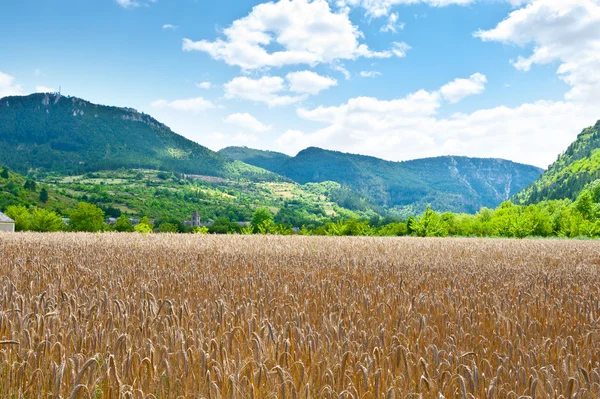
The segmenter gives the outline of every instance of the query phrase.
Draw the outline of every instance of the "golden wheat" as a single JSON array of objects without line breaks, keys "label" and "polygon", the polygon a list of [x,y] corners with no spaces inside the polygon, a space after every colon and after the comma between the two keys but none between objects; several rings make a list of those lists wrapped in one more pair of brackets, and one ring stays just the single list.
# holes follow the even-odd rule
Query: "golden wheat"
[{"label": "golden wheat", "polygon": [[0,398],[442,398],[600,398],[600,246],[595,242],[547,241],[227,236],[89,234],[0,234]]}]

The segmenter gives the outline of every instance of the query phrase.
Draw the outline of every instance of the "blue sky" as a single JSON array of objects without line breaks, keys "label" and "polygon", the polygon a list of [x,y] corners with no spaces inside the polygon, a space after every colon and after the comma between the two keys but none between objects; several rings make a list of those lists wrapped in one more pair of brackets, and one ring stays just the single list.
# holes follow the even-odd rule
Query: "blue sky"
[{"label": "blue sky", "polygon": [[586,127],[600,117],[597,106],[600,58],[600,6],[596,0],[282,0],[271,2],[223,0],[215,3],[201,0],[24,0],[3,2],[0,29],[0,97],[62,88],[63,93],[103,104],[132,107],[156,117],[177,132],[215,150],[232,144],[294,153],[310,145],[398,160],[449,154],[504,158],[545,167]]}]

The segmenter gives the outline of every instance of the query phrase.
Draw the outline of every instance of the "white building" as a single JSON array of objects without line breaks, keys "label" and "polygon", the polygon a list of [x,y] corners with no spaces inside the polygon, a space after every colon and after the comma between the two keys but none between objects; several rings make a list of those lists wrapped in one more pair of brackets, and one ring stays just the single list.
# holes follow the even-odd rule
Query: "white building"
[{"label": "white building", "polygon": [[0,212],[0,232],[3,231],[14,232],[15,230],[15,223],[14,221],[4,214]]}]

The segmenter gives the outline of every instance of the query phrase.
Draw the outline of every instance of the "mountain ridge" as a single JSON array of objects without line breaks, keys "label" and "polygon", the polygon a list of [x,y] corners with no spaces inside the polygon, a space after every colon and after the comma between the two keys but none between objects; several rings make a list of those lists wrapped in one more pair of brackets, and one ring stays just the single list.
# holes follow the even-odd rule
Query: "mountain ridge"
[{"label": "mountain ridge", "polygon": [[207,175],[227,178],[276,179],[274,174],[253,166],[231,160],[172,131],[169,127],[148,115],[131,108],[100,105],[75,97],[63,96],[59,93],[39,93],[26,96],[13,96],[0,99],[0,157],[7,166],[23,173],[39,169],[63,173],[80,173],[89,171],[133,168],[163,169],[182,173]]},{"label": "mountain ridge", "polygon": [[514,201],[519,204],[527,204],[536,203],[544,200],[563,199],[574,200],[586,186],[600,178],[600,119],[596,124],[583,129],[565,151],[549,167],[539,179],[513,197]]},{"label": "mountain ridge", "polygon": [[274,152],[262,152],[264,156],[260,157],[261,151],[244,147],[228,147],[219,151],[223,155],[259,166],[289,178],[301,184],[331,180],[347,186],[367,198],[382,206],[399,208],[412,207],[414,211],[421,211],[429,204],[442,211],[475,212],[482,207],[494,207],[527,186],[543,173],[541,168],[496,158],[473,158],[462,156],[443,156],[403,161],[389,161],[367,155],[351,154],[314,147],[308,147],[292,157]]}]

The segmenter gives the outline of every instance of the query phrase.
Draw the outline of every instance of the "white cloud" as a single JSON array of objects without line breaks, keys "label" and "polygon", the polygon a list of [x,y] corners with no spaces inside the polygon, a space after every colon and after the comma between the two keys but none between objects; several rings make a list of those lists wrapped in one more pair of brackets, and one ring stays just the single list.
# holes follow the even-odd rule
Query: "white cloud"
[{"label": "white cloud", "polygon": [[387,24],[381,27],[380,31],[383,32],[390,32],[397,33],[399,29],[400,30],[404,30],[405,24],[403,23],[398,23],[398,14],[396,13],[391,13],[388,18],[388,20]]},{"label": "white cloud", "polygon": [[297,93],[307,93],[312,95],[316,95],[320,92],[338,84],[337,80],[329,77],[322,76],[316,73],[309,71],[299,71],[286,74],[286,79],[289,81],[290,91]]},{"label": "white cloud", "polygon": [[443,86],[440,90],[441,96],[451,103],[456,103],[468,96],[480,94],[485,90],[485,84],[487,80],[486,76],[480,73],[472,74],[469,79],[457,79]]},{"label": "white cloud", "polygon": [[208,89],[212,88],[212,83],[207,81],[199,83],[196,83],[196,87],[197,87],[201,89]]},{"label": "white cloud", "polygon": [[116,0],[116,3],[122,7],[125,8],[132,8],[139,7],[140,5],[140,3],[134,0]]},{"label": "white cloud", "polygon": [[225,98],[230,99],[242,99],[265,103],[270,107],[282,106],[296,103],[305,99],[307,95],[298,95],[294,96],[282,94],[286,89],[283,78],[274,76],[265,76],[258,79],[253,79],[246,77],[236,77],[224,85],[225,91]]},{"label": "white cloud", "polygon": [[402,58],[406,56],[406,52],[412,48],[406,43],[404,42],[393,42],[393,47],[391,51],[393,54],[400,58]]},{"label": "white cloud", "polygon": [[522,46],[533,44],[533,53],[527,57],[521,56],[511,62],[520,71],[529,71],[535,64],[546,64],[558,61],[560,65],[557,72],[561,79],[571,86],[571,90],[564,97],[569,100],[590,101],[598,101],[600,86],[600,10],[600,4],[595,0],[532,0],[524,7],[514,11],[494,28],[490,30],[478,32],[474,35],[485,41],[494,41]]},{"label": "white cloud", "polygon": [[349,80],[351,77],[351,73],[347,70],[343,64],[334,64],[330,67],[334,70],[343,74],[346,80]]},{"label": "white cloud", "polygon": [[23,95],[24,91],[21,85],[16,84],[15,81],[16,80],[13,76],[0,72],[0,98],[11,96]]},{"label": "white cloud", "polygon": [[254,132],[259,132],[257,133],[265,132],[271,130],[272,126],[268,126],[258,121],[255,117],[248,113],[236,113],[230,115],[226,118],[224,120],[225,123],[235,125],[244,129],[248,129]]},{"label": "white cloud", "polygon": [[162,29],[165,30],[175,30],[179,28],[178,26],[170,24],[166,24],[162,26]]},{"label": "white cloud", "polygon": [[[467,79],[457,79],[432,92],[420,91],[399,99],[388,101],[371,98],[358,97],[338,106],[297,110],[301,118],[325,124],[323,128],[312,132],[288,131],[277,140],[282,149],[290,154],[311,145],[344,151],[367,154],[393,160],[398,160],[451,154],[503,158],[544,167],[550,164],[576,137],[583,127],[594,124],[597,119],[600,100],[600,2],[596,0],[506,0],[512,5],[520,8],[510,13],[507,18],[491,30],[477,32],[476,36],[485,41],[494,41],[533,49],[532,54],[512,60],[513,66],[522,71],[529,71],[539,64],[560,63],[556,74],[570,86],[563,101],[537,101],[513,107],[499,106],[470,113],[458,113],[448,117],[438,117],[438,110],[445,101],[456,102],[469,95],[479,94],[484,91],[487,80],[483,74],[475,74]],[[411,1],[349,1],[357,5],[363,5],[370,10],[371,16],[386,15],[393,4],[403,4]],[[445,5],[440,2],[427,2],[432,5]]]},{"label": "white cloud", "polygon": [[441,88],[437,91],[421,90],[398,99],[388,100],[366,97],[353,98],[338,106],[309,109],[299,108],[297,113],[300,118],[324,124],[324,128],[311,132],[292,130],[285,133],[276,140],[283,152],[291,154],[309,146],[317,146],[330,149],[370,155],[392,160],[402,160],[451,154],[458,155],[503,158],[544,167],[556,159],[556,155],[565,149],[583,127],[592,124],[597,117],[597,107],[565,101],[540,101],[511,108],[502,106],[481,110],[468,114],[459,113],[445,118],[438,117],[438,111],[445,99]]},{"label": "white cloud", "polygon": [[[235,21],[223,31],[224,37],[213,41],[204,40],[196,41],[183,39],[183,51],[204,51],[215,59],[223,61],[229,65],[235,65],[245,69],[257,69],[267,67],[279,67],[287,65],[304,64],[313,66],[320,63],[334,63],[340,60],[356,59],[360,57],[373,58],[390,58],[396,53],[390,50],[378,52],[370,50],[366,44],[358,43],[363,34],[351,22],[346,9],[333,13],[327,0],[280,0],[261,4],[254,7],[248,16]],[[281,49],[270,51],[269,47],[274,45]]]},{"label": "white cloud", "polygon": [[46,86],[36,86],[36,92],[39,93],[54,93],[58,91],[54,88],[50,88]]},{"label": "white cloud", "polygon": [[196,113],[204,111],[215,108],[215,106],[212,102],[201,97],[194,98],[176,100],[171,102],[162,99],[154,101],[151,105],[156,108],[170,108],[176,110]]},{"label": "white cloud", "polygon": [[374,78],[382,75],[380,72],[376,71],[361,71],[360,74],[361,77],[370,78]]},{"label": "white cloud", "polygon": [[[375,17],[381,17],[389,14],[392,7],[399,5],[424,4],[436,7],[441,7],[453,5],[467,5],[475,2],[477,0],[338,0],[336,4],[340,7],[361,7],[365,9],[368,16]],[[515,2],[524,1],[522,0],[508,0],[514,3]]]}]

